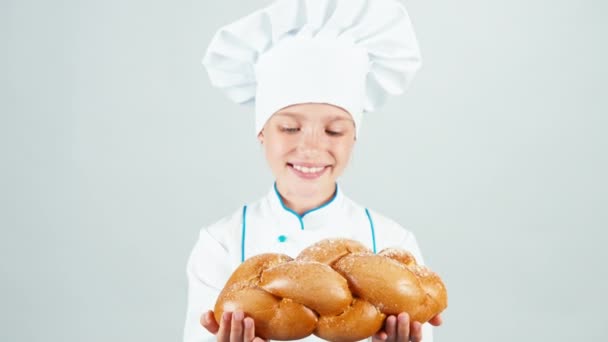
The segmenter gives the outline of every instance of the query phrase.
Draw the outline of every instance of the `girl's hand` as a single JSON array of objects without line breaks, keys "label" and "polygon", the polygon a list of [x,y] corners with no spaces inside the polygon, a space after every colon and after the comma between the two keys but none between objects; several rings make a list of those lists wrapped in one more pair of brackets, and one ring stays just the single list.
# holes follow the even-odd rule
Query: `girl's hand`
[{"label": "girl's hand", "polygon": [[[372,339],[373,342],[410,342],[408,341],[418,342],[422,341],[422,325],[418,322],[414,321],[410,322],[409,315],[405,312],[400,314],[397,316],[392,315],[386,318],[384,329],[375,334]],[[428,322],[432,325],[437,326],[441,325],[442,321],[441,316],[437,315]]]},{"label": "girl's hand", "polygon": [[254,320],[249,317],[244,317],[244,313],[241,311],[237,311],[233,313],[229,312],[224,312],[219,324],[216,322],[213,311],[209,311],[202,315],[200,321],[202,326],[217,337],[217,342],[265,342],[265,340],[255,336],[255,327]]}]

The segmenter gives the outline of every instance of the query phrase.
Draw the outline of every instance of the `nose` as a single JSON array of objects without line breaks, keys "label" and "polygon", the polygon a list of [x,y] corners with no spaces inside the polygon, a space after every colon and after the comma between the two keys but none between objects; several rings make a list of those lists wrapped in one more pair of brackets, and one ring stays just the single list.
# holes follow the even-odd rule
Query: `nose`
[{"label": "nose", "polygon": [[304,156],[311,159],[319,155],[324,145],[323,135],[321,133],[318,129],[311,129],[302,132],[298,144],[298,151]]}]

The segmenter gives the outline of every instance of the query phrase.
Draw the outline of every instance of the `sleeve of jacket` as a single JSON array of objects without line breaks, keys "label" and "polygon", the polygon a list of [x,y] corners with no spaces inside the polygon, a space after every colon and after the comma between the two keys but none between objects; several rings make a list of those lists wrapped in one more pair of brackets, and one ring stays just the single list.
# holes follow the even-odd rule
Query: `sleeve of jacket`
[{"label": "sleeve of jacket", "polygon": [[414,234],[395,221],[373,210],[369,210],[371,220],[373,223],[374,231],[376,239],[377,251],[379,252],[386,248],[398,248],[407,250],[413,255],[418,263],[424,265],[424,260],[422,254]]},{"label": "sleeve of jacket", "polygon": [[[424,259],[416,238],[414,234],[395,221],[377,212],[370,210],[371,217],[375,223],[375,232],[377,240],[378,252],[385,248],[395,247],[409,251],[414,257],[417,263],[423,265],[425,264]],[[423,333],[423,342],[433,342],[433,327],[428,322],[422,325]]]},{"label": "sleeve of jacket", "polygon": [[[418,264],[424,265],[424,260],[416,239],[414,233],[407,231],[405,237],[400,246],[402,248],[411,252],[414,256]],[[422,326],[422,336],[424,342],[433,342],[433,329],[432,325],[428,323],[424,323]]]},{"label": "sleeve of jacket", "polygon": [[187,264],[188,293],[186,318],[183,339],[184,342],[191,342],[216,341],[216,337],[208,332],[200,323],[200,318],[202,314],[208,310],[213,310],[217,298],[226,281],[231,273],[231,268],[229,254],[228,250],[216,239],[211,235],[207,229],[202,229],[199,238],[192,251]]}]

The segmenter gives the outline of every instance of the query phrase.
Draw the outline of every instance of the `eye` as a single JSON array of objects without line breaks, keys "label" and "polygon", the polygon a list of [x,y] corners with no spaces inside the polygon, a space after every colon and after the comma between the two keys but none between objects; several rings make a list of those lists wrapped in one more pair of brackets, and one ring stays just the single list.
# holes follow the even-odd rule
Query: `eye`
[{"label": "eye", "polygon": [[295,133],[299,131],[301,129],[297,127],[281,127],[280,130],[281,132],[290,133]]},{"label": "eye", "polygon": [[325,131],[327,135],[332,136],[336,136],[334,137],[341,136],[344,134],[342,132],[334,130],[327,130]]}]

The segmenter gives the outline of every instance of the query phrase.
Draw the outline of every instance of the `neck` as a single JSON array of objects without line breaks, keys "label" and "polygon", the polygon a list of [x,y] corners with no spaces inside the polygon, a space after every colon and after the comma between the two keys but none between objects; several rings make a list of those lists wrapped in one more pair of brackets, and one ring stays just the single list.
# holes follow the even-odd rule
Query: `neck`
[{"label": "neck", "polygon": [[338,187],[335,185],[331,188],[325,191],[321,191],[315,194],[308,194],[304,195],[288,191],[282,189],[280,185],[276,184],[278,193],[282,200],[284,205],[298,214],[301,215],[311,210],[319,207],[327,203],[332,200]]}]

